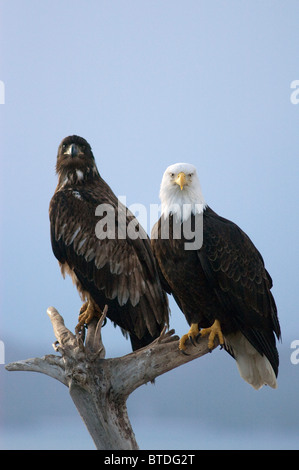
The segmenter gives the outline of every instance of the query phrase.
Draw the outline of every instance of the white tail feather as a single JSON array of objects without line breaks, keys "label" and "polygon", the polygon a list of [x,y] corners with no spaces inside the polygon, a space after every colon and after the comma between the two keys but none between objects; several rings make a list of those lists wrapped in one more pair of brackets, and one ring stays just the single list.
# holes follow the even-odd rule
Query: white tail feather
[{"label": "white tail feather", "polygon": [[225,338],[225,342],[228,349],[231,350],[236,360],[241,377],[252,386],[256,390],[260,389],[263,385],[268,385],[273,388],[277,388],[276,376],[270,363],[266,356],[262,356],[249,342],[242,333],[238,332],[238,333],[227,335]]}]

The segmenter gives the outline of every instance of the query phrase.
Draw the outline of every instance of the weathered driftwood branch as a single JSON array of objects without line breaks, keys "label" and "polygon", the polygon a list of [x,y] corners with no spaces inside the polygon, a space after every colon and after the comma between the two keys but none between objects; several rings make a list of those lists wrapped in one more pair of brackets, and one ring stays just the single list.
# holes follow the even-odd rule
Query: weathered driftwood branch
[{"label": "weathered driftwood branch", "polygon": [[126,403],[128,396],[139,386],[153,380],[158,376],[168,371],[203,355],[209,352],[206,338],[200,338],[196,345],[188,344],[185,354],[180,351],[178,346],[179,340],[172,330],[167,332],[164,330],[159,338],[146,347],[122,357],[105,359],[105,351],[101,338],[101,329],[104,317],[99,322],[93,321],[89,325],[84,343],[81,337],[75,335],[65,327],[64,321],[55,308],[49,307],[47,312],[51,320],[57,341],[53,345],[55,350],[62,355],[48,355],[41,358],[28,359],[8,364],[5,368],[10,371],[31,371],[43,373],[57,379],[69,388],[69,392],[94,442],[97,449],[108,450],[126,450],[139,449],[128,417]]}]

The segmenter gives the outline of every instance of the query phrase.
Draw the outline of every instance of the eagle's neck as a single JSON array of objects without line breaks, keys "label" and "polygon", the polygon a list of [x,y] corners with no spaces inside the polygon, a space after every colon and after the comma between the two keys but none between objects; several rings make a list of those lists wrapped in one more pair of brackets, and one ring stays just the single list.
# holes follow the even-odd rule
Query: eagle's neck
[{"label": "eagle's neck", "polygon": [[101,178],[95,165],[91,167],[87,166],[78,168],[65,168],[60,171],[58,175],[58,188],[61,189],[65,187],[70,186],[85,184],[88,182],[92,182]]},{"label": "eagle's neck", "polygon": [[166,218],[172,214],[177,220],[181,220],[183,222],[189,219],[191,215],[201,214],[207,206],[202,194],[201,191],[192,192],[191,188],[184,188],[181,192],[180,187],[176,186],[172,187],[165,189],[164,191],[162,187],[160,192],[161,204],[161,214]]}]

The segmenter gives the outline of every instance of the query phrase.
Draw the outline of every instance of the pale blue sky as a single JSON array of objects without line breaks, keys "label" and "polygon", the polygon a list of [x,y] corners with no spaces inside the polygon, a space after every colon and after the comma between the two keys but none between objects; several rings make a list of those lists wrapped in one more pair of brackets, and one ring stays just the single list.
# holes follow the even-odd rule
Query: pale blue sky
[{"label": "pale blue sky", "polygon": [[[265,399],[271,410],[286,406],[290,416],[298,416],[298,409],[291,411],[292,402],[286,391],[299,389],[299,366],[291,366],[289,359],[291,341],[299,338],[298,293],[298,150],[299,106],[291,103],[291,82],[299,78],[299,1],[255,0],[170,0],[106,0],[0,0],[1,31],[0,78],[5,84],[5,105],[0,105],[1,141],[1,326],[0,339],[5,342],[7,360],[19,359],[14,351],[34,356],[52,352],[53,333],[46,312],[48,305],[54,305],[64,317],[68,327],[74,328],[81,301],[70,280],[63,280],[50,247],[48,205],[56,185],[55,162],[58,144],[67,135],[76,133],[86,138],[92,146],[100,173],[117,195],[125,195],[128,203],[158,204],[159,187],[163,172],[168,165],[180,161],[192,162],[197,167],[205,199],[216,212],[235,221],[246,231],[261,252],[274,281],[273,292],[278,306],[283,336],[284,362],[281,367],[288,384],[280,383],[278,391],[252,392],[241,382],[233,360],[218,353],[207,358],[211,365],[224,359],[225,395],[221,400],[230,400],[231,388],[244,393],[252,416]],[[154,390],[136,391],[136,398],[146,396],[152,416],[159,415],[154,403],[165,400],[170,386],[180,389],[180,375],[186,376],[185,370],[173,372],[158,380]],[[129,345],[117,330],[107,325],[103,336],[109,356],[129,352]],[[204,409],[211,406],[202,383],[184,390],[185,409],[197,394],[204,395]],[[173,302],[171,326],[181,335],[186,332],[187,323]],[[4,387],[26,380],[30,389],[31,375],[12,378],[1,366],[0,377]],[[270,447],[284,431],[282,419],[274,415],[273,440],[265,436],[264,445]],[[175,446],[176,439],[166,433],[158,439],[163,449]],[[142,412],[130,397],[131,415],[142,422]],[[168,411],[173,420],[182,406],[180,398]],[[187,449],[191,433],[187,425],[180,442]],[[155,444],[151,437],[142,435],[142,446],[149,448]],[[199,362],[188,369],[194,380],[201,366]],[[29,430],[23,433],[23,446],[31,445]],[[210,446],[221,445],[221,437],[211,435]],[[212,367],[207,369],[205,380],[215,380]],[[226,430],[227,419],[221,414],[217,418]],[[257,421],[260,444],[265,434]],[[247,435],[239,430],[240,447]],[[184,416],[194,416],[190,407]],[[225,408],[234,407],[234,402],[227,402]],[[78,433],[85,431],[78,421]],[[163,426],[167,428],[167,417],[163,417]],[[13,445],[5,440],[3,446]]]}]

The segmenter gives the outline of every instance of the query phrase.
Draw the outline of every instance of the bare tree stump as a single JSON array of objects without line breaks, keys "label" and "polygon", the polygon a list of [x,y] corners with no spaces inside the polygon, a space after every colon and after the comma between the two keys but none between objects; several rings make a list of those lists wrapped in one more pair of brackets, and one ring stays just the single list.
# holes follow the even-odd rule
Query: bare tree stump
[{"label": "bare tree stump", "polygon": [[174,335],[174,330],[162,332],[159,338],[149,345],[139,350],[122,357],[105,359],[105,351],[101,337],[101,329],[105,314],[99,321],[93,320],[88,326],[85,344],[79,335],[75,335],[65,327],[64,320],[54,307],[49,307],[47,312],[51,320],[57,341],[53,344],[54,348],[61,355],[47,355],[41,358],[35,358],[14,362],[7,365],[6,369],[10,371],[32,371],[45,374],[61,382],[69,388],[69,392],[98,450],[137,450],[138,446],[127,412],[126,402],[128,397],[135,389],[162,374],[209,352],[207,338],[200,338],[195,346],[189,342],[184,354],[178,349],[179,338]]}]

